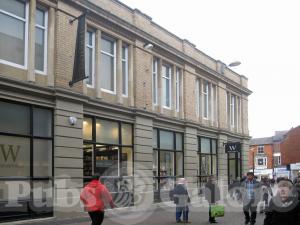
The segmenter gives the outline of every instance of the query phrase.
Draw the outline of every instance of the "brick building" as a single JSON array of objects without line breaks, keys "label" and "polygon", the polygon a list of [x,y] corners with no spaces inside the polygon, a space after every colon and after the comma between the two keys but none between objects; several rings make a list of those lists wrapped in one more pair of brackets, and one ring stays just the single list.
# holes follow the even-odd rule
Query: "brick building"
[{"label": "brick building", "polygon": [[[1,0],[0,5],[0,165],[0,221],[47,216],[61,216],[60,212],[82,212],[78,199],[79,192],[84,184],[95,173],[101,173],[103,181],[113,194],[119,206],[137,205],[146,202],[168,201],[168,193],[179,176],[186,176],[192,193],[198,193],[198,189],[205,183],[209,175],[215,175],[227,184],[248,170],[249,133],[248,128],[248,96],[252,93],[247,87],[247,78],[232,71],[221,62],[210,57],[199,50],[192,43],[169,32],[152,21],[150,17],[136,9],[132,9],[116,0]],[[83,13],[87,12],[86,50],[85,59],[87,79],[69,88],[73,70],[77,22],[69,22]],[[241,152],[225,153],[224,146],[228,142],[241,142]],[[127,202],[117,201],[125,195]]]},{"label": "brick building", "polygon": [[283,140],[280,144],[281,151],[282,157],[282,163],[283,165],[287,165],[289,166],[291,170],[292,176],[293,177],[297,176],[298,171],[300,171],[300,126],[293,128],[287,132]]},{"label": "brick building", "polygon": [[256,175],[260,178],[262,176],[266,176],[270,178],[274,177],[284,176],[288,175],[288,171],[286,167],[282,162],[282,155],[283,155],[281,146],[285,136],[288,131],[275,131],[275,135],[271,137],[260,138],[250,139],[249,162],[249,170],[254,171]]}]

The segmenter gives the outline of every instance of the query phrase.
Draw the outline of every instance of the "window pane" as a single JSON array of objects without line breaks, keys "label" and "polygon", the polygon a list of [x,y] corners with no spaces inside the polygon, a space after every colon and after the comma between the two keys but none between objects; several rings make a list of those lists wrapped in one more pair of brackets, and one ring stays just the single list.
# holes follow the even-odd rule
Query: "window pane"
[{"label": "window pane", "polygon": [[157,134],[157,129],[153,129],[153,148],[157,148],[157,141],[158,143]]},{"label": "window pane", "polygon": [[5,15],[1,13],[0,14],[0,59],[1,59],[21,65],[24,65],[25,40],[24,35],[25,37],[25,24],[24,22],[14,18]]},{"label": "window pane", "polygon": [[211,156],[209,155],[201,155],[201,172],[200,170],[201,174],[202,175],[211,175]]},{"label": "window pane", "polygon": [[106,55],[105,54],[101,54],[101,87],[107,90],[114,91],[114,58]]},{"label": "window pane", "polygon": [[212,147],[212,154],[216,154],[217,152],[217,143],[215,139],[211,139]]},{"label": "window pane", "polygon": [[130,124],[126,124],[122,123],[122,145],[132,145],[132,125]]},{"label": "window pane", "polygon": [[52,181],[34,181],[33,184],[33,198],[35,203],[35,207],[45,207],[45,205],[49,207],[52,206],[53,202],[52,197],[53,197],[52,186]]},{"label": "window pane", "polygon": [[[174,154],[173,152],[165,151],[160,151],[160,175],[161,177],[170,176],[174,176]],[[161,188],[164,189],[168,189],[171,187],[172,183],[169,182],[168,178],[164,178],[166,179],[161,179]]]},{"label": "window pane", "polygon": [[127,62],[128,64],[127,60],[125,63],[123,60],[122,65],[122,94],[127,95],[128,93],[127,94],[128,90],[127,92],[128,86],[128,71]]},{"label": "window pane", "polygon": [[41,26],[45,26],[45,18],[44,16],[45,12],[39,9],[37,9],[36,12],[36,24],[40,25]]},{"label": "window pane", "polygon": [[166,80],[166,88],[165,86],[166,97],[165,102],[166,100],[165,104],[166,102],[165,106],[170,107],[170,80]]},{"label": "window pane", "polygon": [[86,80],[86,83],[90,85],[92,85],[93,73],[93,50],[91,48],[87,47],[86,46],[85,59],[85,72],[88,77]]},{"label": "window pane", "polygon": [[182,150],[182,145],[183,143],[182,138],[182,134],[178,133],[176,133],[176,150]]},{"label": "window pane", "polygon": [[122,49],[122,60],[126,60],[127,56],[126,52],[127,54],[127,47],[123,46]]},{"label": "window pane", "polygon": [[176,152],[176,176],[182,176],[183,174],[183,153],[180,152]]},{"label": "window pane", "polygon": [[[29,200],[30,198],[30,192],[31,188],[30,187],[30,183],[27,181],[0,181],[0,202],[1,200],[5,201],[9,200],[12,201],[16,201]],[[19,210],[23,210],[25,208],[19,208]],[[26,211],[27,209],[27,205],[25,209]],[[22,197],[19,196],[21,195]]]},{"label": "window pane", "polygon": [[174,148],[174,139],[173,132],[163,131],[161,129],[160,134],[160,149],[166,149],[173,150]]},{"label": "window pane", "polygon": [[127,148],[123,147],[122,150],[122,161],[120,169],[122,177],[123,176],[132,176],[133,174],[133,160],[132,162],[133,157],[133,153],[132,148]]},{"label": "window pane", "polygon": [[6,136],[0,136],[0,177],[2,176],[6,177],[13,176],[30,176],[30,139],[26,138]]},{"label": "window pane", "polygon": [[95,161],[96,159],[95,166],[95,173],[98,173],[103,176],[117,176],[119,175],[118,171],[119,153],[119,147],[115,146],[113,146],[97,145],[95,151]]},{"label": "window pane", "polygon": [[216,175],[217,173],[217,159],[216,155],[213,155],[212,158],[212,174]]},{"label": "window pane", "polygon": [[119,144],[119,133],[118,124],[117,122],[102,120],[97,119],[96,122],[96,141],[101,143],[114,144]]},{"label": "window pane", "polygon": [[83,175],[86,176],[92,176],[93,174],[93,145],[84,145],[83,148]]},{"label": "window pane", "polygon": [[13,14],[20,17],[25,18],[25,3],[20,1],[14,0],[1,0],[0,3],[0,8],[5,11]]},{"label": "window pane", "polygon": [[154,150],[153,153],[153,176],[158,176],[158,151]]},{"label": "window pane", "polygon": [[236,168],[236,160],[229,160],[229,182],[231,183],[232,181],[237,179]]},{"label": "window pane", "polygon": [[33,132],[34,136],[47,137],[52,137],[52,111],[47,109],[35,108],[33,110]]},{"label": "window pane", "polygon": [[103,38],[101,40],[101,50],[112,55],[114,55],[114,42]]},{"label": "window pane", "polygon": [[83,123],[83,139],[86,140],[92,140],[92,118],[84,118]]},{"label": "window pane", "polygon": [[44,30],[40,28],[36,28],[35,48],[35,69],[42,71],[44,71]]},{"label": "window pane", "polygon": [[206,153],[210,154],[210,139],[208,138],[202,138],[200,139],[201,141],[201,153]]},{"label": "window pane", "polygon": [[93,39],[92,41],[93,37],[93,32],[89,31],[87,32],[86,33],[86,38],[85,36],[86,42],[86,44],[92,46],[93,46]]},{"label": "window pane", "polygon": [[18,134],[29,135],[30,131],[30,108],[26,106],[22,105],[13,104],[13,103],[0,102],[0,131],[2,132],[13,133]]},{"label": "window pane", "polygon": [[34,166],[33,170],[35,178],[36,177],[41,176],[45,176],[47,177],[52,175],[52,141],[47,140],[35,139],[33,145],[33,153],[34,160],[33,164]]}]

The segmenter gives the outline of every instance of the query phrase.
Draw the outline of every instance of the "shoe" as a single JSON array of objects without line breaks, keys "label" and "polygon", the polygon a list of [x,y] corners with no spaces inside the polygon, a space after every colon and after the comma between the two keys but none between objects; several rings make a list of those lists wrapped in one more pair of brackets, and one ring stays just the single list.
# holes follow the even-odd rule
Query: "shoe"
[{"label": "shoe", "polygon": [[255,225],[255,222],[251,222],[250,225]]},{"label": "shoe", "polygon": [[248,225],[250,221],[248,221],[246,220],[244,224],[247,225]]},{"label": "shoe", "polygon": [[177,223],[182,223],[182,221],[180,219],[175,222]]},{"label": "shoe", "polygon": [[188,224],[192,222],[190,221],[183,221],[183,223],[187,224],[188,222]]},{"label": "shoe", "polygon": [[214,223],[219,223],[215,220],[209,221],[211,224]]}]

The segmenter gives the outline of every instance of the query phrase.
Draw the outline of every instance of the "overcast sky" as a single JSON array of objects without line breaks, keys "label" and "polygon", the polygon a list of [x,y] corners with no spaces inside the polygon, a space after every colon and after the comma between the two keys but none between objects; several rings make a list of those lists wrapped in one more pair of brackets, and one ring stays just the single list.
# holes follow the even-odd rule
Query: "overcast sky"
[{"label": "overcast sky", "polygon": [[137,8],[152,18],[153,21],[183,39],[187,39],[199,49],[210,56],[227,64],[236,60],[241,61],[242,65],[232,68],[238,73],[246,76],[249,80],[249,89],[254,92],[249,97],[249,124],[250,134],[253,138],[272,136],[276,130],[287,130],[300,124],[300,12],[300,0],[174,0],[120,0],[131,8]]}]

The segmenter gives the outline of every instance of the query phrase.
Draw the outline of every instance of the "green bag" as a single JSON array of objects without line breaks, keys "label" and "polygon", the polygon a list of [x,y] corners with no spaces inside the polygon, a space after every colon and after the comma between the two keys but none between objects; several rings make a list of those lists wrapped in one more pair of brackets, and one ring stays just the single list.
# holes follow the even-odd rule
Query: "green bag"
[{"label": "green bag", "polygon": [[211,205],[211,217],[224,217],[225,211],[225,207],[222,205]]}]

